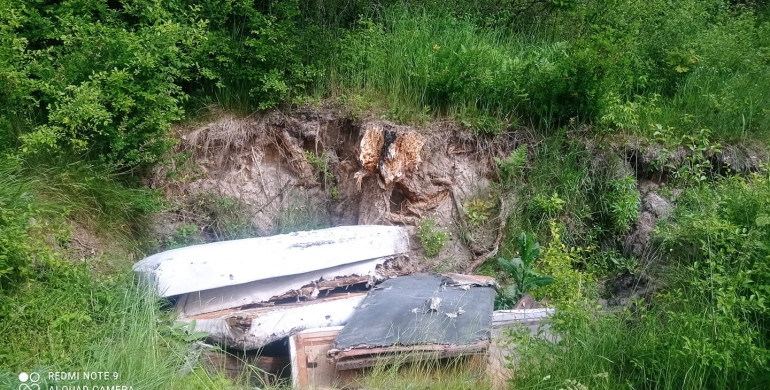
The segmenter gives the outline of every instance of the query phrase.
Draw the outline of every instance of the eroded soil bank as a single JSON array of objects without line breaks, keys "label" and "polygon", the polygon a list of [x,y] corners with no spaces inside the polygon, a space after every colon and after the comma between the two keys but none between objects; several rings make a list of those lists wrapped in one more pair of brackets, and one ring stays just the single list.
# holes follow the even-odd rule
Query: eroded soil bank
[{"label": "eroded soil bank", "polygon": [[[158,237],[169,238],[184,224],[201,220],[195,205],[204,199],[227,199],[238,204],[238,215],[248,221],[258,235],[270,235],[295,229],[363,224],[396,224],[408,227],[412,237],[410,257],[401,266],[406,271],[468,271],[496,254],[504,234],[505,222],[510,212],[520,212],[514,191],[492,191],[498,176],[495,158],[506,158],[517,146],[526,145],[530,154],[541,140],[522,129],[491,139],[474,137],[471,131],[453,122],[435,122],[420,128],[401,126],[382,120],[357,120],[336,109],[308,109],[284,113],[278,111],[240,118],[223,114],[212,122],[176,127],[179,142],[174,151],[181,157],[154,172],[150,185],[163,190],[164,194],[177,207],[160,215],[156,228]],[[665,197],[656,190],[667,174],[656,145],[625,138],[610,141],[611,148],[597,147],[590,141],[581,141],[599,164],[605,163],[609,154],[617,155],[620,165],[616,168],[636,177],[642,201],[639,219],[630,231],[624,244],[625,252],[642,259],[649,253],[650,235],[656,221],[667,216],[673,208],[676,190]],[[712,157],[714,169],[744,172],[756,169],[767,159],[766,151],[731,145]],[[435,219],[437,228],[448,233],[449,240],[438,257],[427,260],[415,233],[422,218]],[[466,205],[477,198],[494,206],[481,223],[470,223]],[[205,241],[220,238],[207,236],[198,222],[198,231],[189,232]],[[675,150],[668,159],[685,159],[687,150]]]}]

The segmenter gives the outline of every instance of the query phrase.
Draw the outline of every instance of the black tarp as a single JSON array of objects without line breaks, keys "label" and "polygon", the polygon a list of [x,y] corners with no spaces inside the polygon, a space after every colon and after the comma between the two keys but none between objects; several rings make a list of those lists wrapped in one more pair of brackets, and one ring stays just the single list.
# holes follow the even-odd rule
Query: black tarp
[{"label": "black tarp", "polygon": [[[385,281],[372,290],[353,315],[332,344],[332,349],[338,350],[431,344],[450,345],[469,345],[485,340],[489,340],[495,292],[494,288],[489,286],[459,285],[450,278],[438,275],[416,274],[395,278]],[[441,299],[436,308],[437,298]],[[437,309],[432,311],[431,304]]]}]

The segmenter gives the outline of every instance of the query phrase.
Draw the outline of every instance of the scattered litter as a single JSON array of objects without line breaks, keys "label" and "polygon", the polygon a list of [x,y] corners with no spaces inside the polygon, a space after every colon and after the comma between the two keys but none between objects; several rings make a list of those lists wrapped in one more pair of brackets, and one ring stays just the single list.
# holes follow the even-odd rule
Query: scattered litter
[{"label": "scattered litter", "polygon": [[438,311],[439,307],[441,303],[441,298],[437,297],[433,297],[428,301],[429,303],[429,310],[432,311]]},{"label": "scattered litter", "polygon": [[[195,332],[206,332],[208,341],[225,348],[242,351],[255,351],[282,339],[290,338],[292,375],[295,386],[325,386],[357,369],[406,360],[440,359],[459,356],[486,356],[490,343],[496,282],[491,277],[456,274],[436,275],[424,274],[402,275],[388,263],[409,251],[408,235],[403,228],[388,226],[349,226],[283,235],[201,245],[164,252],[144,259],[134,266],[135,271],[149,277],[163,297],[175,296],[179,322],[195,323]],[[383,146],[381,150],[387,171],[394,176],[409,164],[391,164],[395,149]],[[265,359],[258,361],[265,366],[286,366],[281,360]],[[404,147],[411,138],[407,136],[393,144]]]}]

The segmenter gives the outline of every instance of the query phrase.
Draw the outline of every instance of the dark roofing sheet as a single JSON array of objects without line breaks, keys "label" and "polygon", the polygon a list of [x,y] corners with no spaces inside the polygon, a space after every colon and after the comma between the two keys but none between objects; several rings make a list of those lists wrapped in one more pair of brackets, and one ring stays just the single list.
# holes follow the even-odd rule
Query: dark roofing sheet
[{"label": "dark roofing sheet", "polygon": [[[439,344],[452,345],[466,345],[489,339],[495,292],[493,287],[463,286],[454,285],[451,279],[439,275],[415,274],[386,280],[368,295],[332,344],[332,349],[343,350],[355,348],[369,348],[399,345]],[[436,308],[436,298],[441,299]],[[437,309],[432,311],[431,304]]]}]

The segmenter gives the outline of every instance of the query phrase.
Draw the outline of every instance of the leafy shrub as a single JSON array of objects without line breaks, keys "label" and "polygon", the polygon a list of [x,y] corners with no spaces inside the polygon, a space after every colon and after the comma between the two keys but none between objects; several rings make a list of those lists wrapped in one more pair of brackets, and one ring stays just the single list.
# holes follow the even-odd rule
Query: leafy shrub
[{"label": "leafy shrub", "polygon": [[417,234],[423,247],[426,258],[433,258],[437,257],[448,240],[447,234],[443,231],[436,227],[435,220],[427,218],[421,220]]},{"label": "leafy shrub", "polygon": [[19,136],[25,153],[63,152],[89,156],[124,169],[153,162],[172,145],[167,133],[171,123],[182,117],[182,103],[186,96],[179,83],[189,78],[193,62],[189,54],[204,37],[203,22],[193,17],[183,22],[170,21],[167,7],[126,8],[119,12],[102,5],[70,2],[48,7],[41,3],[30,3],[24,13],[5,2],[3,13],[27,15],[26,23],[17,22],[8,33],[27,45],[17,46],[24,61],[11,64],[12,74],[27,74],[34,81],[26,84],[26,97],[10,107],[16,117],[42,118],[20,127]]},{"label": "leafy shrub", "polygon": [[551,219],[550,224],[551,240],[548,244],[536,269],[542,274],[553,276],[553,283],[535,288],[531,291],[537,299],[547,298],[553,302],[574,302],[593,295],[595,286],[595,279],[593,275],[579,269],[585,269],[585,262],[584,255],[593,248],[572,247],[568,248],[562,241],[560,228],[555,221]]},{"label": "leafy shrub", "polygon": [[506,295],[503,300],[512,302],[515,305],[523,294],[534,288],[544,286],[553,282],[554,278],[549,275],[541,275],[534,270],[534,263],[540,255],[540,245],[530,238],[523,231],[518,240],[519,242],[520,256],[509,260],[502,258],[497,259],[500,266],[513,280],[515,284],[509,287],[503,294]]}]

